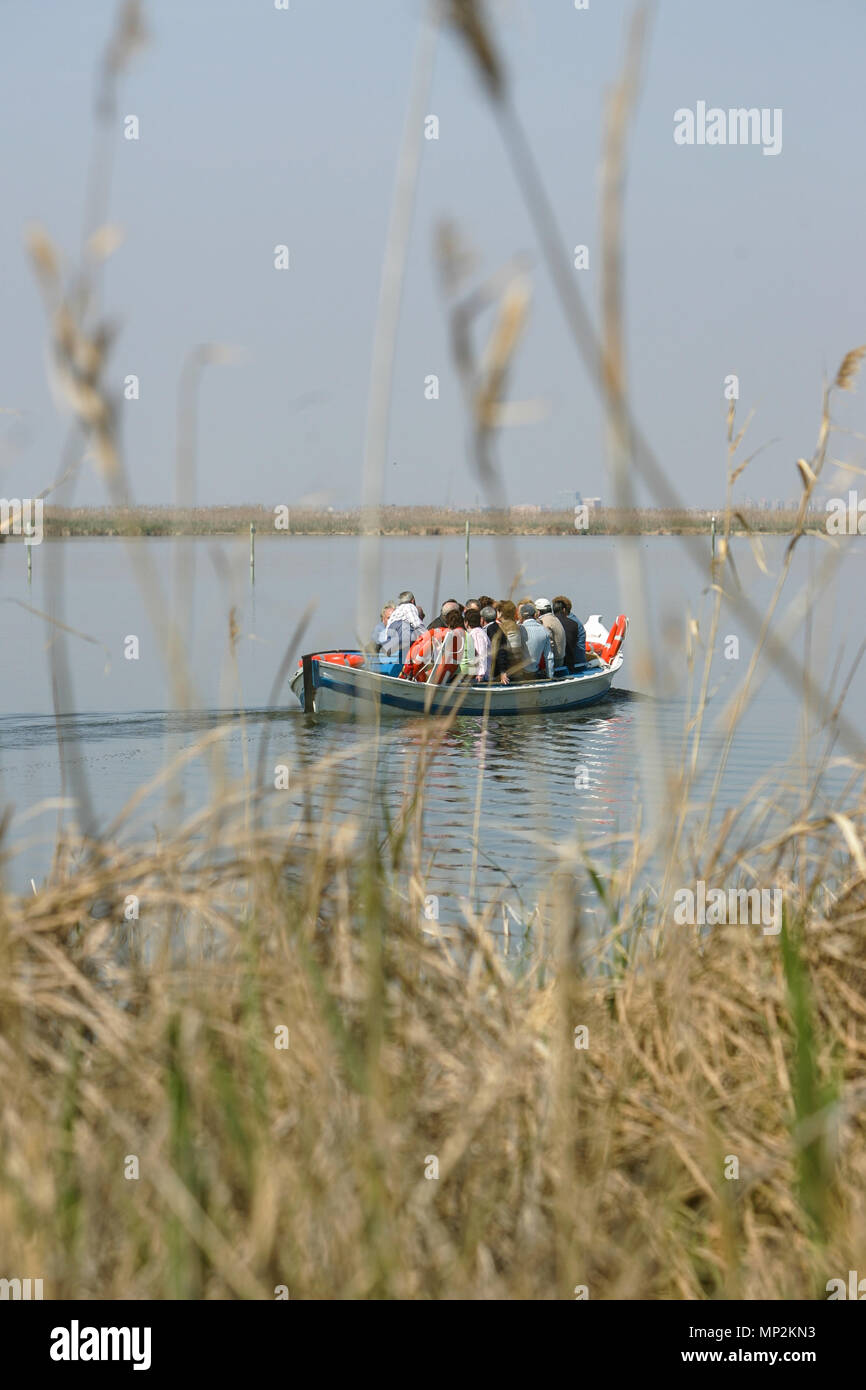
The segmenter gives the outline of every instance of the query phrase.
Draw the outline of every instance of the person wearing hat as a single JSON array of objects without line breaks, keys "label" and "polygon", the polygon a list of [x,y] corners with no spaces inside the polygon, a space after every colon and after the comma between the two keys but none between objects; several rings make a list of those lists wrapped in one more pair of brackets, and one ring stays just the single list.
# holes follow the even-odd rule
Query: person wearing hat
[{"label": "person wearing hat", "polygon": [[535,610],[539,621],[548,631],[552,641],[555,667],[565,667],[566,651],[566,633],[562,624],[553,612],[553,606],[550,600],[546,598],[535,598],[534,603]]}]

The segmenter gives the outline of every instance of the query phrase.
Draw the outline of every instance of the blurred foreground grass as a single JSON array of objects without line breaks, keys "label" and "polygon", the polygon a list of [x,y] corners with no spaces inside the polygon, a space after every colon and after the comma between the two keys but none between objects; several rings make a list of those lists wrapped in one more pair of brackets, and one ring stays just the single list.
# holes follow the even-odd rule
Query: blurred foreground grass
[{"label": "blurred foreground grass", "polygon": [[[389,830],[325,822],[266,830],[235,796],[155,845],[79,847],[37,895],[0,902],[0,1239],[5,1273],[45,1278],[46,1298],[271,1298],[284,1285],[292,1298],[570,1298],[580,1285],[594,1298],[805,1298],[821,1296],[827,1279],[858,1266],[866,1233],[866,963],[862,877],[845,897],[826,893],[827,863],[794,881],[781,866],[802,844],[802,823],[750,862],[760,881],[787,882],[782,936],[751,926],[714,927],[707,935],[672,923],[661,907],[630,912],[628,883],[596,878],[611,928],[605,937],[577,917],[574,867],[564,865],[539,908],[535,949],[508,961],[492,933],[499,904],[486,901],[455,934],[423,918],[424,887],[410,839],[420,805]],[[838,855],[836,826],[816,820],[807,829],[816,854]],[[123,921],[132,893],[141,901],[139,921]]]}]

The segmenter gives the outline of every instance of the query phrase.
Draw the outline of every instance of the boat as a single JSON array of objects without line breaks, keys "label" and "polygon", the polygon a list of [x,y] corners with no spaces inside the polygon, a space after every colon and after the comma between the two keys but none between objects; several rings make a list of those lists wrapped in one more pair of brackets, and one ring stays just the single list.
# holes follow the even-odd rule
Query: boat
[{"label": "boat", "polygon": [[[302,657],[289,685],[304,712],[359,713],[379,707],[382,712],[422,715],[510,715],[569,712],[597,703],[608,695],[624,660],[620,649],[627,625],[623,617],[615,651],[607,644],[599,652],[600,643],[588,644],[588,663],[573,674],[556,674],[553,678],[507,684],[463,682],[430,684],[401,677],[401,664],[385,656],[352,649],[309,653]],[[610,633],[619,633],[619,619]]]}]

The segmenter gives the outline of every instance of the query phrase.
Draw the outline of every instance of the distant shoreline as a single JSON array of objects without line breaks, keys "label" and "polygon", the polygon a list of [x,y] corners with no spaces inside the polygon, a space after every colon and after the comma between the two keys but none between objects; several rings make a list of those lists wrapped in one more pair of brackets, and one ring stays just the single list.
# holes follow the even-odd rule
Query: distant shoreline
[{"label": "distant shoreline", "polygon": [[[644,509],[626,512],[613,508],[590,508],[586,526],[576,528],[574,511],[512,508],[507,511],[426,507],[384,507],[378,512],[378,526],[363,525],[361,509],[331,510],[288,507],[280,509],[239,505],[193,508],[143,506],[124,510],[113,508],[53,508],[48,502],[44,512],[44,537],[53,538],[215,536],[248,535],[252,523],[258,536],[356,536],[362,534],[389,536],[464,536],[467,520],[472,535],[570,536],[681,535],[710,534],[713,515],[711,511]],[[776,510],[751,508],[736,510],[732,517],[731,534],[785,535],[793,532],[797,509]],[[825,532],[825,513],[813,508],[808,517],[808,530]],[[716,512],[716,535],[724,533],[724,513]]]}]

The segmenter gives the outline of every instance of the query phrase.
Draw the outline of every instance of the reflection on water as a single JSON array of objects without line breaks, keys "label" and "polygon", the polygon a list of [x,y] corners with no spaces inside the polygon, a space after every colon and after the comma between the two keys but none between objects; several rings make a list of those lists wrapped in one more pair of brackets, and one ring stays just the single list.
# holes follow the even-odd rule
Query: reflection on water
[{"label": "reflection on water", "polygon": [[[17,716],[0,719],[0,772],[6,797],[20,811],[58,795],[60,779],[57,738],[59,731],[67,773],[74,762],[85,772],[101,826],[110,823],[129,798],[162,772],[168,756],[191,748],[208,735],[218,732],[229,777],[257,767],[265,744],[265,814],[277,819],[357,818],[359,824],[399,819],[423,775],[423,843],[412,845],[427,876],[428,891],[439,898],[442,919],[459,916],[459,900],[472,894],[481,909],[490,892],[509,884],[518,912],[537,898],[539,885],[553,869],[557,842],[629,824],[635,787],[631,731],[638,703],[623,691],[593,709],[559,717],[483,718],[461,716],[445,727],[437,721],[387,721],[377,738],[351,720],[307,719],[297,711],[198,712],[68,716],[58,721]],[[192,811],[210,795],[208,758],[202,755],[185,764],[180,775],[186,807]],[[16,860],[16,880],[44,874],[54,810],[44,816],[45,845]],[[279,762],[311,778],[312,790],[272,790],[272,768]],[[159,823],[163,787],[144,807],[138,823]]]},{"label": "reflection on water", "polygon": [[[43,876],[48,867],[61,785],[68,797],[75,784],[71,771],[85,774],[100,827],[110,824],[129,799],[161,774],[169,759],[218,736],[226,776],[256,781],[261,767],[262,812],[270,822],[315,837],[324,819],[356,823],[359,833],[408,817],[405,874],[417,870],[443,924],[460,920],[465,900],[480,914],[501,896],[508,901],[505,919],[492,925],[519,938],[565,861],[576,900],[591,912],[596,898],[584,871],[576,867],[586,853],[604,870],[619,837],[637,824],[641,698],[620,690],[597,706],[560,716],[458,717],[447,726],[444,721],[389,719],[374,733],[366,725],[325,716],[307,719],[297,709],[67,716],[58,721],[66,775],[61,777],[55,720],[14,716],[0,719],[0,769],[4,798],[19,814],[48,801],[45,812],[28,819],[28,844],[13,830],[10,881],[18,889]],[[785,756],[771,717],[758,731],[744,728],[734,752],[719,815],[753,787],[756,778],[778,770]],[[666,771],[675,771],[680,760],[685,709],[681,701],[655,702],[654,721]],[[184,763],[179,778],[186,810],[192,814],[213,797],[212,768],[208,755],[199,753]],[[150,835],[164,818],[166,789],[162,783],[141,805],[126,835]],[[714,771],[713,747],[721,748],[721,735],[707,739],[707,768],[695,791],[699,799]],[[278,764],[290,769],[288,790],[276,790],[272,773]],[[423,820],[411,813],[419,776],[423,779]]]},{"label": "reflection on water", "polygon": [[[631,823],[634,788],[630,754],[635,707],[625,697],[578,716],[554,719],[537,716],[493,719],[485,726],[480,719],[460,719],[443,735],[425,781],[425,825],[430,841],[427,878],[428,892],[439,895],[441,916],[456,915],[454,897],[467,895],[474,886],[473,905],[479,911],[508,884],[517,916],[525,922],[557,863],[557,845]],[[422,734],[405,738],[403,751],[411,766]],[[473,832],[477,817],[479,828],[477,846]]]}]

